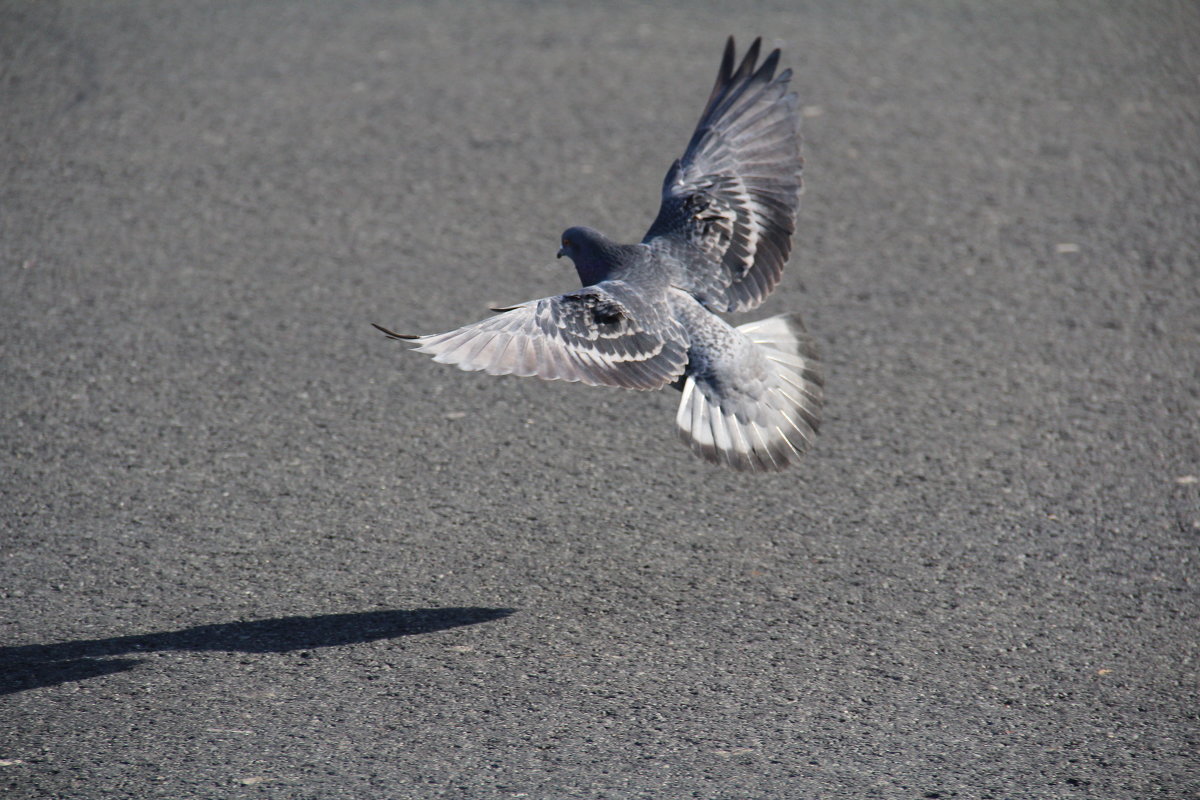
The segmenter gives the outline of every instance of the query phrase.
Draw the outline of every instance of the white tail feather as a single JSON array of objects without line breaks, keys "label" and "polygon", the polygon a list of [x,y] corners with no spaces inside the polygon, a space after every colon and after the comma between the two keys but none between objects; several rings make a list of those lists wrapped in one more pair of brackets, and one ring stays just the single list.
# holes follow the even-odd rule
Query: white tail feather
[{"label": "white tail feather", "polygon": [[819,425],[823,388],[819,357],[797,314],[785,314],[741,326],[735,329],[757,348],[751,354],[761,366],[753,379],[733,387],[727,386],[728,376],[686,377],[676,423],[683,439],[704,459],[746,471],[780,470],[797,460],[811,445]]}]

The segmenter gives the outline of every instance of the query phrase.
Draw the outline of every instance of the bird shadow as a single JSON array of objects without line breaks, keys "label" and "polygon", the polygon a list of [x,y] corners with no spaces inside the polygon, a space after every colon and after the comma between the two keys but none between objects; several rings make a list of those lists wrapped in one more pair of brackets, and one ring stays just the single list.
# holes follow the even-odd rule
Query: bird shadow
[{"label": "bird shadow", "polygon": [[135,653],[178,650],[259,653],[279,653],[369,642],[397,637],[429,633],[501,619],[513,613],[513,609],[461,607],[402,610],[385,610],[311,616],[298,616],[197,626],[174,631],[37,645],[0,647],[0,695],[107,675],[131,669],[142,661],[135,658],[110,658]]}]

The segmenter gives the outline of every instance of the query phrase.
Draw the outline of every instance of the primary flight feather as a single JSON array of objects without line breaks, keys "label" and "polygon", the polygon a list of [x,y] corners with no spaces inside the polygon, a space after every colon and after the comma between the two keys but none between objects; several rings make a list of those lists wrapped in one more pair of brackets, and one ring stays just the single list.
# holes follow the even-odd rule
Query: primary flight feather
[{"label": "primary flight feather", "polygon": [[389,337],[415,341],[417,350],[466,370],[647,390],[672,385],[683,390],[676,423],[683,440],[704,459],[744,471],[780,469],[795,461],[811,444],[819,425],[823,382],[816,347],[796,314],[784,314],[733,328],[715,313],[756,308],[777,285],[790,252],[803,181],[796,96],[789,91],[790,69],[776,74],[780,52],[774,49],[759,65],[760,38],[737,64],[733,37],[729,38],[714,88],[684,154],[667,171],[657,217],[639,244],[620,244],[585,226],[565,230],[558,255],[572,259],[583,286],[574,291],[501,309],[498,315],[446,333],[419,336],[399,335],[377,325]]}]

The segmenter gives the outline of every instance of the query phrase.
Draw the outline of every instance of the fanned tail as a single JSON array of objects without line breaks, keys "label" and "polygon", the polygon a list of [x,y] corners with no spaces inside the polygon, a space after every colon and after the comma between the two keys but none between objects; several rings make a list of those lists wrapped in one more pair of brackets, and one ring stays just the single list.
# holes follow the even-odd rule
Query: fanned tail
[{"label": "fanned tail", "polygon": [[753,344],[750,354],[758,367],[746,372],[755,376],[732,385],[729,376],[714,372],[686,377],[676,421],[681,437],[695,452],[708,461],[751,472],[783,469],[800,458],[812,443],[819,427],[823,390],[823,378],[815,342],[805,330],[798,314],[785,314],[740,326],[736,330]]}]

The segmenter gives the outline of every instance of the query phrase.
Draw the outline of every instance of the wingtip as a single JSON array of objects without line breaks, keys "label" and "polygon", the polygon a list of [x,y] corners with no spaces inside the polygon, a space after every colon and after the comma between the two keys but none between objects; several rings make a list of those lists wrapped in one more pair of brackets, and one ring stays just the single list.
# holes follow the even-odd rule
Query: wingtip
[{"label": "wingtip", "polygon": [[403,334],[397,333],[375,323],[371,323],[374,328],[375,328],[391,339],[400,340],[414,340],[420,338],[419,335]]},{"label": "wingtip", "polygon": [[739,69],[738,75],[744,71],[748,74],[752,74],[758,61],[762,45],[762,36],[756,38],[747,50],[744,56],[742,65]]}]

